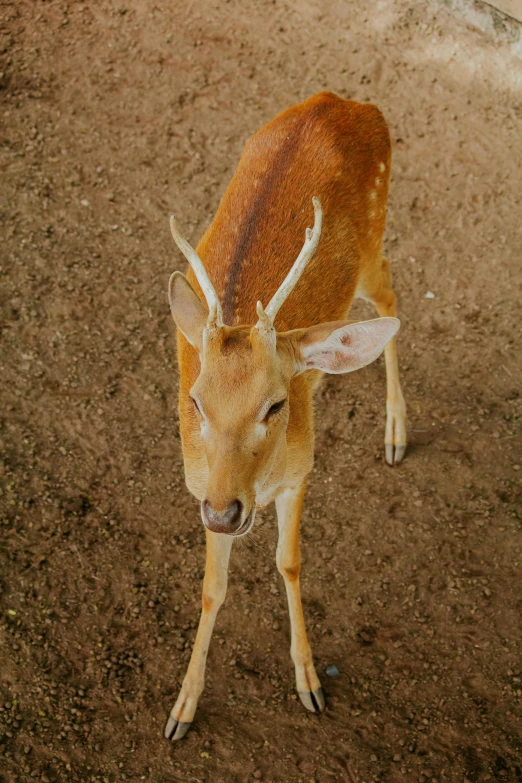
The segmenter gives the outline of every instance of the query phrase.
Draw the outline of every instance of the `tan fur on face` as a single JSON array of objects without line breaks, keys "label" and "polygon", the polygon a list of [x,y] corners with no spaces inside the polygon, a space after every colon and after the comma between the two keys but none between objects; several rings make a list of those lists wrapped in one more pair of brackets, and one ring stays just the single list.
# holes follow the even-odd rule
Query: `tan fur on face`
[{"label": "tan fur on face", "polygon": [[[255,505],[267,505],[287,474],[287,432],[290,410],[289,392],[294,369],[294,361],[286,343],[277,349],[273,340],[251,327],[225,327],[206,341],[201,360],[201,370],[183,402],[187,425],[184,429],[184,452],[190,454],[204,453],[206,460],[198,459],[191,471],[192,464],[187,465],[187,479],[191,490],[200,500],[207,499],[216,511],[226,508],[234,499],[239,499],[248,511]],[[280,411],[266,418],[270,405],[286,398],[287,402]],[[195,410],[191,397],[197,400],[202,416]]]}]

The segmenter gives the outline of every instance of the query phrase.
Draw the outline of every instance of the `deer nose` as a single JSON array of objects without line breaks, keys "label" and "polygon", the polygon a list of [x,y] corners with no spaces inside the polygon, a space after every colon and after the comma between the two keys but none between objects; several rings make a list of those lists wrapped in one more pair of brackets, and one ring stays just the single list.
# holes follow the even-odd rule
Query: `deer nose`
[{"label": "deer nose", "polygon": [[223,510],[218,512],[212,506],[208,500],[204,500],[201,506],[203,521],[207,528],[216,533],[233,534],[240,528],[242,519],[243,505],[239,500],[235,500]]}]

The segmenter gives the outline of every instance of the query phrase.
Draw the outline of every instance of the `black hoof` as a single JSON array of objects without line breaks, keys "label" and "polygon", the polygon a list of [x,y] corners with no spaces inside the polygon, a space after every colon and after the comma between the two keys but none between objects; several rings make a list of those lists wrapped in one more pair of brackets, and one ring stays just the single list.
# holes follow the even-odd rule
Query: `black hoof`
[{"label": "black hoof", "polygon": [[325,699],[323,690],[321,687],[312,692],[310,691],[298,691],[299,696],[306,709],[314,713],[322,713],[325,709]]},{"label": "black hoof", "polygon": [[164,733],[165,738],[172,741],[181,740],[186,734],[191,726],[191,722],[178,722],[174,717],[170,716],[167,722]]}]

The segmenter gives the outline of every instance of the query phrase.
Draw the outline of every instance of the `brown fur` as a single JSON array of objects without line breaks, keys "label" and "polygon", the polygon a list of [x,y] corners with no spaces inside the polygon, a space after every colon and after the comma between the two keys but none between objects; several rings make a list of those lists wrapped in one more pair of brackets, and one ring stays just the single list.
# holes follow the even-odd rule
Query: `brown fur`
[{"label": "brown fur", "polygon": [[[212,223],[197,248],[223,306],[225,322],[232,325],[256,323],[255,302],[268,302],[291,267],[302,246],[306,227],[312,222],[311,198],[315,195],[321,200],[324,214],[323,230],[318,250],[275,320],[279,331],[343,319],[348,312],[361,272],[379,257],[384,227],[391,156],[389,134],[383,116],[375,106],[346,101],[330,93],[321,93],[277,116],[250,139]],[[206,471],[199,436],[199,427],[188,395],[200,372],[199,354],[178,331],[178,353],[181,372],[179,412],[188,486],[200,500],[205,496]],[[311,372],[292,380],[290,418],[287,434],[289,480],[306,475],[313,463],[312,395],[319,373]],[[240,338],[231,334],[223,344],[226,352],[239,344]],[[201,292],[191,270],[187,276],[196,291]],[[375,201],[368,200],[372,191],[378,195]],[[368,216],[370,211],[376,212],[373,221]],[[375,179],[381,179],[380,187],[375,186]],[[384,162],[385,172],[378,168]]]},{"label": "brown fur", "polygon": [[[391,318],[347,328],[345,319],[355,293],[374,301],[380,316],[395,316],[395,298],[390,282],[387,262],[381,254],[390,168],[390,142],[386,123],[376,107],[343,100],[330,93],[321,93],[279,115],[249,140],[215,217],[197,249],[221,302],[226,327],[206,328],[207,310],[179,272],[170,281],[171,308],[178,326],[178,352],[180,368],[180,423],[187,484],[192,493],[224,518],[240,500],[247,523],[249,510],[275,500],[279,530],[276,564],[285,581],[292,631],[291,655],[295,666],[297,690],[307,710],[323,711],[324,699],[307,640],[299,588],[300,561],[299,529],[306,477],[313,464],[313,393],[321,374],[310,366],[342,373],[366,364],[385,347],[388,390],[387,404],[386,453],[388,461],[401,460],[405,446],[405,409],[399,382],[394,335],[398,322]],[[167,738],[180,739],[189,729],[203,685],[206,657],[217,612],[225,597],[232,530],[229,535],[207,529],[207,553],[201,619],[189,667],[165,731]],[[324,214],[323,229],[318,249],[276,317],[277,338],[271,328],[255,329],[257,300],[267,305],[301,251],[307,226],[313,221],[312,196],[320,198]],[[285,406],[271,418],[264,415],[270,404],[286,398]],[[202,293],[191,270],[187,278],[203,303]],[[357,331],[363,342],[357,360],[347,359],[350,352],[357,357]],[[392,328],[384,342],[381,334]]]}]

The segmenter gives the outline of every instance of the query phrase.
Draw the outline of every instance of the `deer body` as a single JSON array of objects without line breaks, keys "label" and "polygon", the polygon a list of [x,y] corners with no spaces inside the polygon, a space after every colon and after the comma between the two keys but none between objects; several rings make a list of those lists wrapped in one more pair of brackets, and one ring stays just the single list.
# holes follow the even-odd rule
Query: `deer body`
[{"label": "deer body", "polygon": [[[299,695],[308,710],[323,711],[324,699],[307,640],[299,592],[299,523],[306,477],[313,464],[313,393],[323,372],[347,372],[371,361],[385,348],[388,391],[387,401],[386,458],[392,464],[401,460],[406,444],[404,400],[400,391],[394,334],[398,327],[387,262],[382,253],[391,156],[389,132],[377,107],[346,101],[330,93],[321,93],[279,115],[250,139],[212,223],[196,249],[211,282],[204,282],[196,264],[185,278],[177,272],[170,281],[171,310],[177,324],[180,377],[179,414],[187,487],[202,503],[202,516],[207,529],[207,560],[203,591],[203,611],[191,662],[165,732],[168,738],[181,739],[190,725],[203,684],[205,662],[216,613],[225,597],[228,561],[233,536],[246,534],[254,523],[256,509],[275,500],[279,527],[277,565],[285,580],[292,628],[291,650]],[[373,301],[382,318],[354,326],[345,320],[355,294]],[[303,248],[305,266],[284,296],[278,290],[300,252],[309,220],[313,195],[316,223]],[[173,227],[174,238],[189,260],[187,248]],[[258,302],[270,302],[265,312]]]}]

